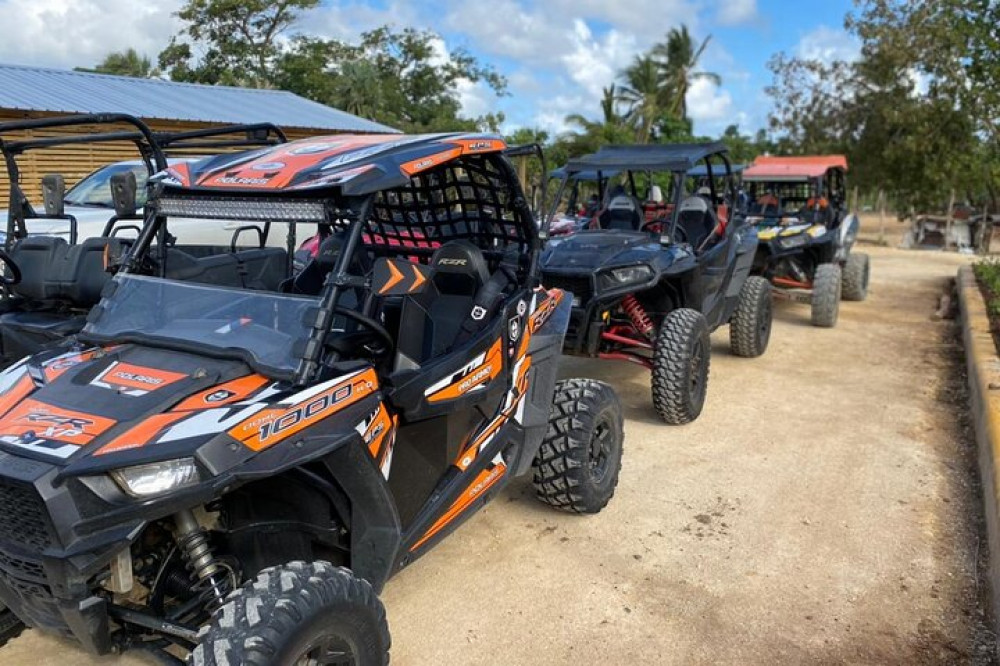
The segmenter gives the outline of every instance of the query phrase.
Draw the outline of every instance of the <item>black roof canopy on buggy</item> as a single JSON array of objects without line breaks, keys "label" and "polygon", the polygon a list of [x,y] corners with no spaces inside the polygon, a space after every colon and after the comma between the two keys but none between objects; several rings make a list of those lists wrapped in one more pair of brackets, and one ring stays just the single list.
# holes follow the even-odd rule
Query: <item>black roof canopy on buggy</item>
[{"label": "black roof canopy on buggy", "polygon": [[603,146],[595,153],[570,160],[564,168],[567,174],[585,171],[598,171],[605,172],[613,170],[687,172],[707,157],[717,154],[726,153],[728,149],[723,142],[662,145],[657,144],[641,145],[615,145]]}]

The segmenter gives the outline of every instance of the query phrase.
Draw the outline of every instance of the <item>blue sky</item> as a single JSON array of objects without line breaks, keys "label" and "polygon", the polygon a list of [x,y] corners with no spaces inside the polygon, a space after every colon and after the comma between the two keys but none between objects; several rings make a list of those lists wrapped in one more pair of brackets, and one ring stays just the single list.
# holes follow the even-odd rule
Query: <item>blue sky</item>
[{"label": "blue sky", "polygon": [[[602,0],[325,0],[304,19],[299,30],[322,36],[351,40],[364,30],[386,24],[430,29],[440,35],[440,54],[461,46],[495,67],[509,78],[509,96],[497,99],[481,86],[465,83],[460,90],[464,109],[471,116],[498,109],[506,114],[505,130],[521,126],[540,127],[554,133],[565,131],[564,117],[571,112],[597,117],[600,92],[632,58],[684,22],[696,37],[714,36],[703,60],[704,68],[722,75],[722,87],[701,83],[689,92],[688,105],[698,134],[716,135],[732,122],[749,132],[765,125],[770,103],[763,91],[771,78],[765,63],[779,51],[828,59],[853,55],[858,49],[842,29],[844,14],[852,9],[851,0],[631,0],[627,3]],[[0,42],[0,62],[66,67],[96,63],[106,52],[132,47],[154,58],[178,27],[174,14],[184,0],[160,0],[154,4],[129,0],[0,0],[0,25],[15,26]]]}]

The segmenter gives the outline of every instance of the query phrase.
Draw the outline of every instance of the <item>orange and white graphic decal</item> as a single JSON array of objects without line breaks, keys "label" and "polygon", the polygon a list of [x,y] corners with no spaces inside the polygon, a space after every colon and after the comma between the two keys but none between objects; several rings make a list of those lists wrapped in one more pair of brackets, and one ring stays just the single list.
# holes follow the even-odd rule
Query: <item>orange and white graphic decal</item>
[{"label": "orange and white graphic decal", "polygon": [[115,425],[116,421],[107,418],[60,408],[30,398],[22,401],[0,420],[0,439],[10,444],[14,444],[23,448],[35,449],[59,457],[66,457],[79,447],[89,444],[93,438],[102,434]]},{"label": "orange and white graphic decal", "polygon": [[173,408],[173,411],[194,411],[218,407],[245,400],[265,386],[270,380],[261,375],[251,374],[216,386],[189,397]]},{"label": "orange and white graphic decal", "polygon": [[91,360],[102,350],[96,349],[92,349],[84,352],[66,354],[53,359],[47,362],[43,366],[43,374],[46,382],[52,382],[68,370],[76,366]]},{"label": "orange and white graphic decal", "polygon": [[335,379],[294,395],[273,407],[262,409],[229,430],[228,434],[255,451],[263,450],[285,439],[376,392],[378,384],[375,370],[368,369],[343,378]]},{"label": "orange and white graphic decal", "polygon": [[473,481],[449,508],[409,550],[413,552],[439,532],[472,504],[478,498],[501,479],[507,471],[506,465],[502,458],[498,455],[491,466],[479,473]]},{"label": "orange and white graphic decal", "polygon": [[390,417],[384,403],[380,403],[377,409],[367,418],[358,425],[356,429],[368,447],[370,455],[377,463],[384,477],[388,478],[398,421],[396,417]]},{"label": "orange and white graphic decal", "polygon": [[459,371],[430,386],[425,392],[428,402],[434,403],[457,398],[478,390],[482,390],[501,373],[503,364],[503,346],[502,339],[497,339],[489,351],[479,355]]},{"label": "orange and white graphic decal", "polygon": [[168,412],[151,416],[113,439],[95,452],[94,456],[99,456],[142,447],[153,440],[163,432],[165,428],[188,416],[188,413],[176,412]]},{"label": "orange and white graphic decal", "polygon": [[19,376],[9,378],[10,386],[0,396],[0,416],[7,413],[36,389],[36,385],[25,369],[22,370]]},{"label": "orange and white graphic decal", "polygon": [[176,382],[188,376],[187,375],[160,369],[144,367],[122,362],[115,362],[90,382],[91,385],[113,390],[125,395],[137,397],[142,396]]}]

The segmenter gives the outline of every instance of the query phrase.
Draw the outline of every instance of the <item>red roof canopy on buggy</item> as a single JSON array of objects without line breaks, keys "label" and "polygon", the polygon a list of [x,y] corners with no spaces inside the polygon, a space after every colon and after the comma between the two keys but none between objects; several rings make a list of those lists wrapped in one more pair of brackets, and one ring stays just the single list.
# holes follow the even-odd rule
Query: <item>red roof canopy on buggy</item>
[{"label": "red roof canopy on buggy", "polygon": [[846,155],[823,155],[821,156],[760,156],[755,159],[752,165],[743,172],[743,179],[763,181],[770,180],[801,180],[821,177],[830,169],[837,168],[848,170]]}]

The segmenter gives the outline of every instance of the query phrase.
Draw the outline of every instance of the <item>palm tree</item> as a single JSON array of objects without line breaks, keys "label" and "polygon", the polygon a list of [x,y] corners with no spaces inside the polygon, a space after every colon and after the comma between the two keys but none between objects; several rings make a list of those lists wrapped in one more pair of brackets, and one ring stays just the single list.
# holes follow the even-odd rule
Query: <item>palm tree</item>
[{"label": "palm tree", "polygon": [[662,66],[653,56],[647,54],[635,57],[631,65],[622,72],[625,82],[619,93],[619,99],[627,104],[629,108],[626,118],[636,130],[636,142],[647,143],[651,137],[653,127],[664,110],[668,108],[674,93],[661,74]]},{"label": "palm tree", "polygon": [[666,42],[655,45],[651,53],[661,65],[662,74],[673,93],[672,103],[669,110],[680,118],[687,118],[686,95],[693,83],[699,80],[708,80],[719,86],[722,80],[718,73],[698,71],[698,63],[711,39],[711,35],[707,36],[697,48],[686,24],[668,31]]}]

